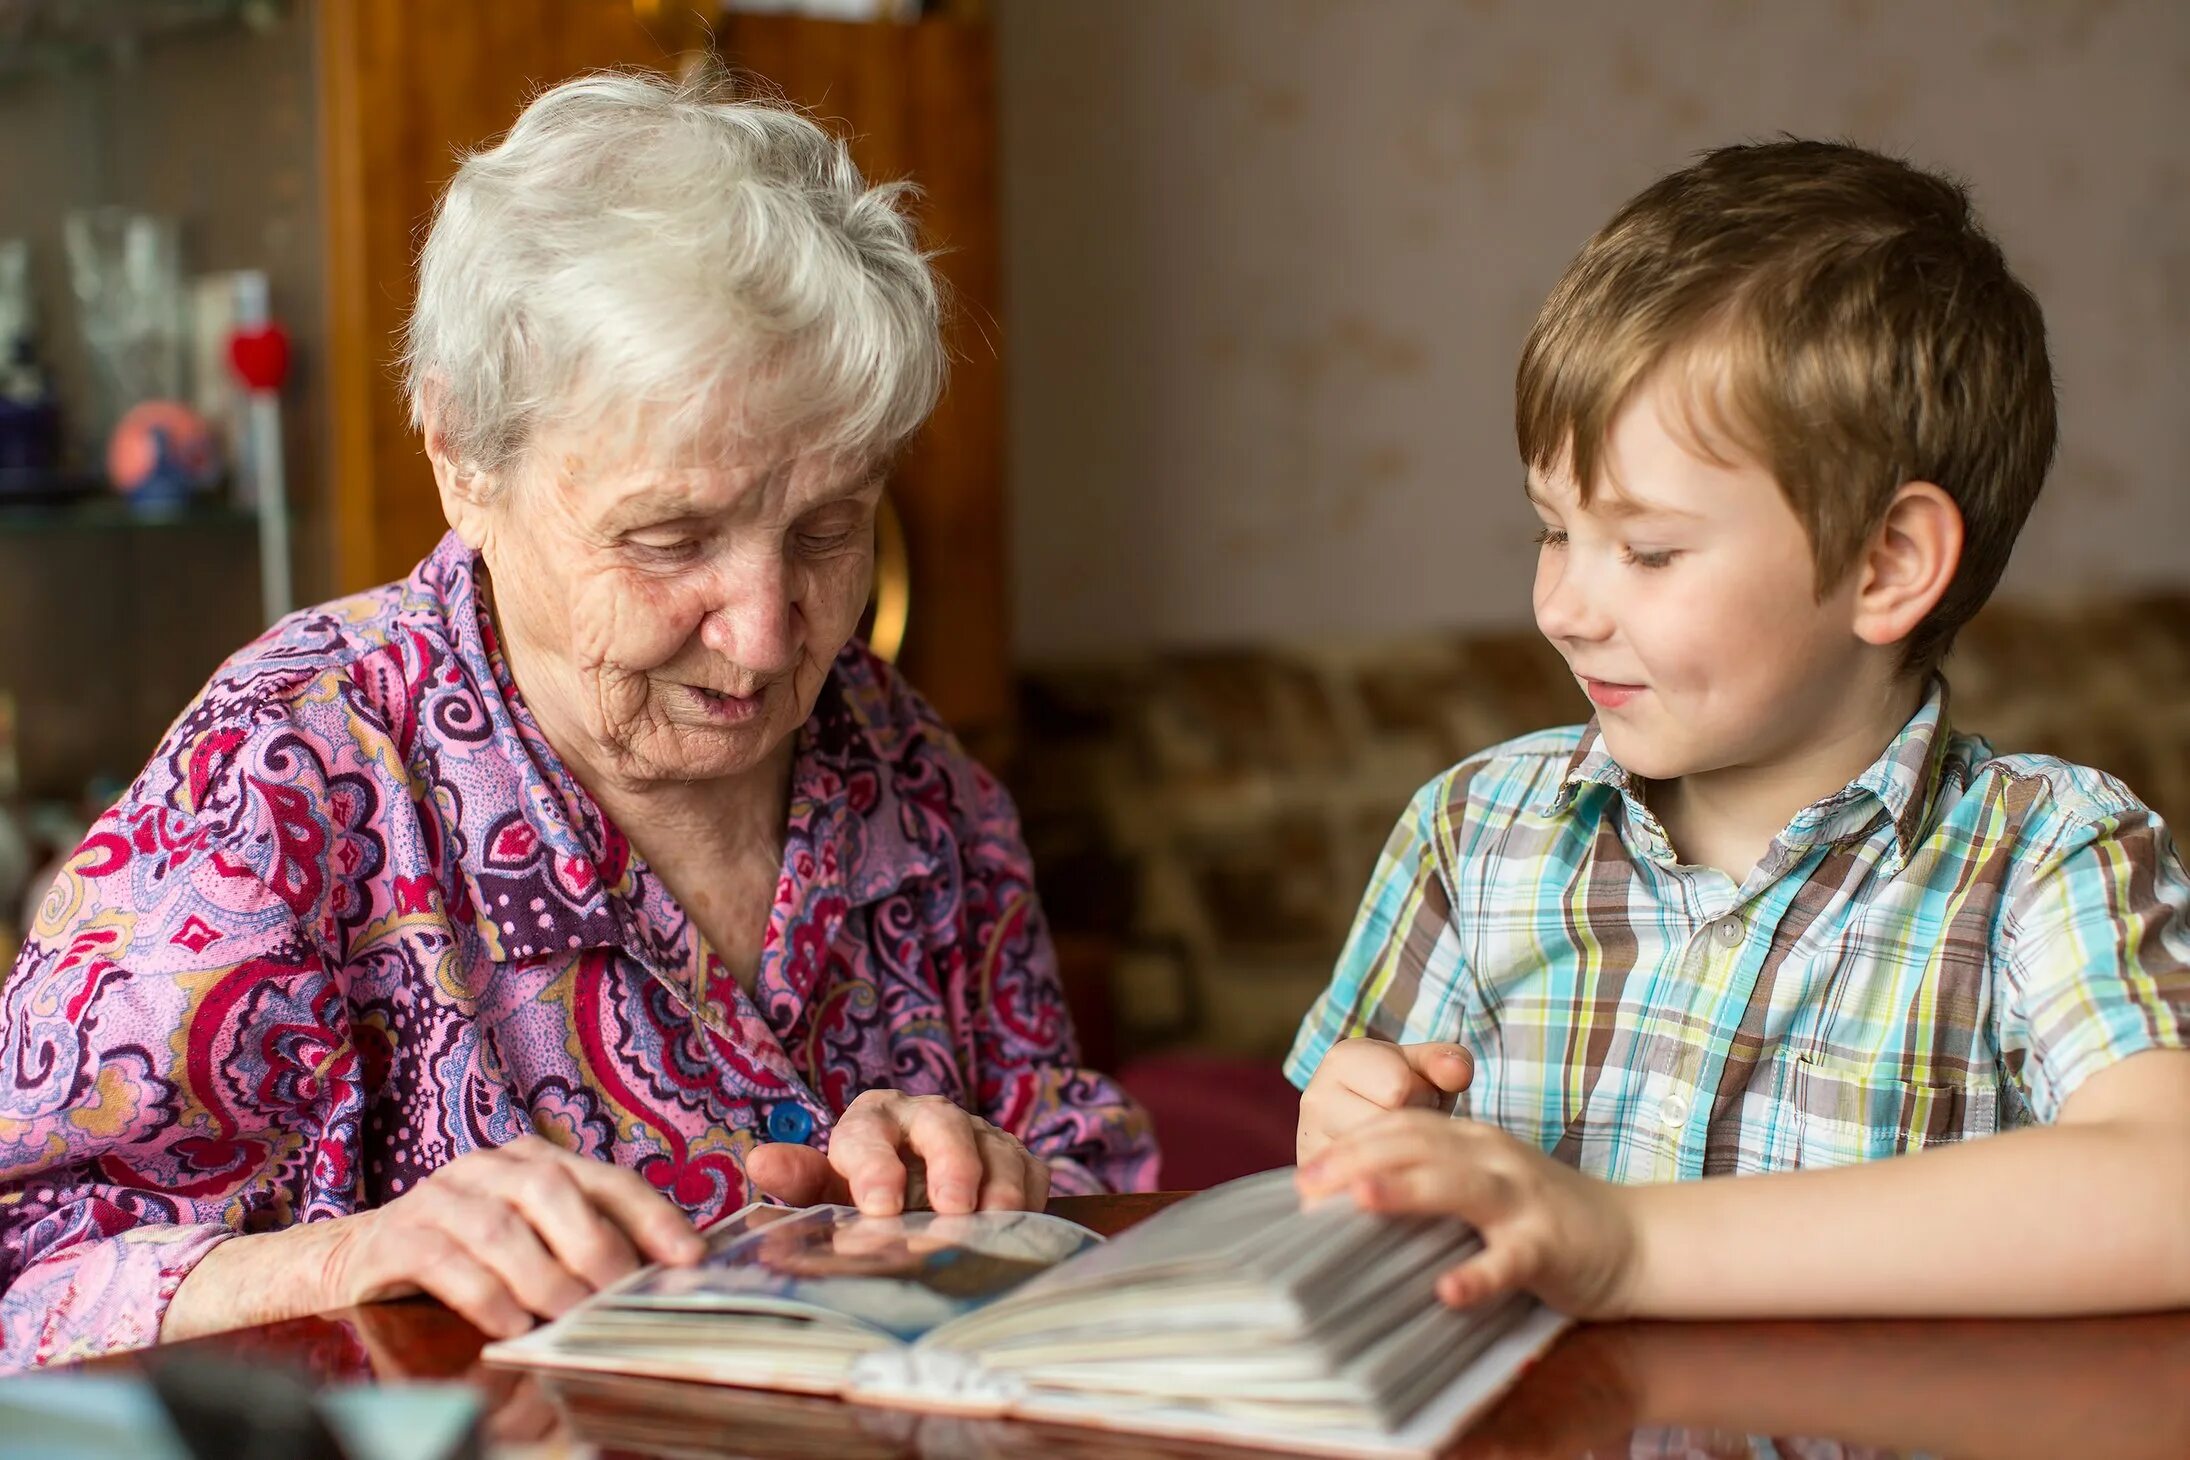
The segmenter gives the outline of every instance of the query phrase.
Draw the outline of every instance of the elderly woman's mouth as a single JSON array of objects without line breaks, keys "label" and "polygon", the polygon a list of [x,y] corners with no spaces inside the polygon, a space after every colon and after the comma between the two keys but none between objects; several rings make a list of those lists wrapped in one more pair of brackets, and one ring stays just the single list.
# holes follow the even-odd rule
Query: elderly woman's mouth
[{"label": "elderly woman's mouth", "polygon": [[766,692],[765,687],[748,695],[738,695],[717,691],[694,685],[684,685],[685,689],[697,707],[711,719],[725,723],[738,723],[758,716],[764,707]]}]

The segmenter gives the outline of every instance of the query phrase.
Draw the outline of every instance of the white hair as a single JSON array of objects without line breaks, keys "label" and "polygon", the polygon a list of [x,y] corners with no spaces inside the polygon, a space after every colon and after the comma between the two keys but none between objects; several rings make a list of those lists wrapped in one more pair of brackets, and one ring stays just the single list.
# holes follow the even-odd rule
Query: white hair
[{"label": "white hair", "polygon": [[517,461],[543,427],[596,428],[613,419],[648,433],[647,450],[682,449],[729,432],[798,431],[801,448],[884,453],[912,434],[935,406],[945,375],[938,284],[899,205],[913,189],[904,182],[868,187],[840,141],[787,105],[736,97],[719,74],[680,82],[650,74],[591,73],[543,91],[497,144],[466,156],[441,199],[420,257],[417,298],[406,329],[404,357],[413,424],[422,428],[431,391],[448,451],[468,471],[496,472]]}]

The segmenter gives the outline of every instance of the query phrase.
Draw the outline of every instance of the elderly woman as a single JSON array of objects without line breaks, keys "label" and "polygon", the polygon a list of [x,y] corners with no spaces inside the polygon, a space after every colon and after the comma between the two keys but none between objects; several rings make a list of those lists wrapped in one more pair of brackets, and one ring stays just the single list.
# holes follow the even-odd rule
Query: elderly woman
[{"label": "elderly woman", "polygon": [[1080,1067],[1011,804],[912,691],[852,638],[868,594],[883,467],[937,399],[943,371],[936,286],[889,188],[866,188],[840,146],[799,114],[635,76],[601,75],[546,91],[500,144],[463,163],[426,241],[408,347],[410,399],[452,531],[406,581],[290,617],[225,664],[47,896],[0,1003],[0,1352],[20,1367],[423,1290],[500,1336],[558,1312],[642,1262],[696,1257],[694,1226],[761,1194],[890,1212],[924,1197],[937,1211],[1038,1207],[1048,1193],[1146,1184],[1154,1156],[1142,1117],[1108,1080]]}]

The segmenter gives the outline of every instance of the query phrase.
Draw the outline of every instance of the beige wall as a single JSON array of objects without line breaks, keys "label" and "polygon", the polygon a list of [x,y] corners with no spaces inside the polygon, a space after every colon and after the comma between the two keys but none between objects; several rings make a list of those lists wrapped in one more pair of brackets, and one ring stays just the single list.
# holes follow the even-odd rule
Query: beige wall
[{"label": "beige wall", "polygon": [[1357,634],[1524,619],[1531,552],[1510,433],[1510,370],[1530,318],[1565,261],[1621,199],[1701,146],[1778,132],[1854,137],[1959,172],[2049,314],[2064,402],[2063,454],[2005,591],[2045,597],[2190,576],[2190,6],[2175,3],[1736,4],[1705,0],[1539,4],[1510,0],[997,0],[1004,131],[1017,634],[1021,658],[1042,659],[1157,644]]}]

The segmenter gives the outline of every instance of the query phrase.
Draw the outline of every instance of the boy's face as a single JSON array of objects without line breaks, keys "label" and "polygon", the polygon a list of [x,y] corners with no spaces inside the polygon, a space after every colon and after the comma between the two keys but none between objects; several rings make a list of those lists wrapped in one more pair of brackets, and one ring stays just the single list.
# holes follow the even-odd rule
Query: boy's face
[{"label": "boy's face", "polygon": [[1749,460],[1719,463],[1698,452],[1677,385],[1648,381],[1615,420],[1602,455],[1603,477],[1585,508],[1569,472],[1530,473],[1529,495],[1544,524],[1534,590],[1537,625],[1564,657],[1596,708],[1605,747],[1630,773],[1656,780],[1794,761],[1844,725],[1870,666],[1854,629],[1854,575],[1819,601],[1809,537],[1768,470]]}]

